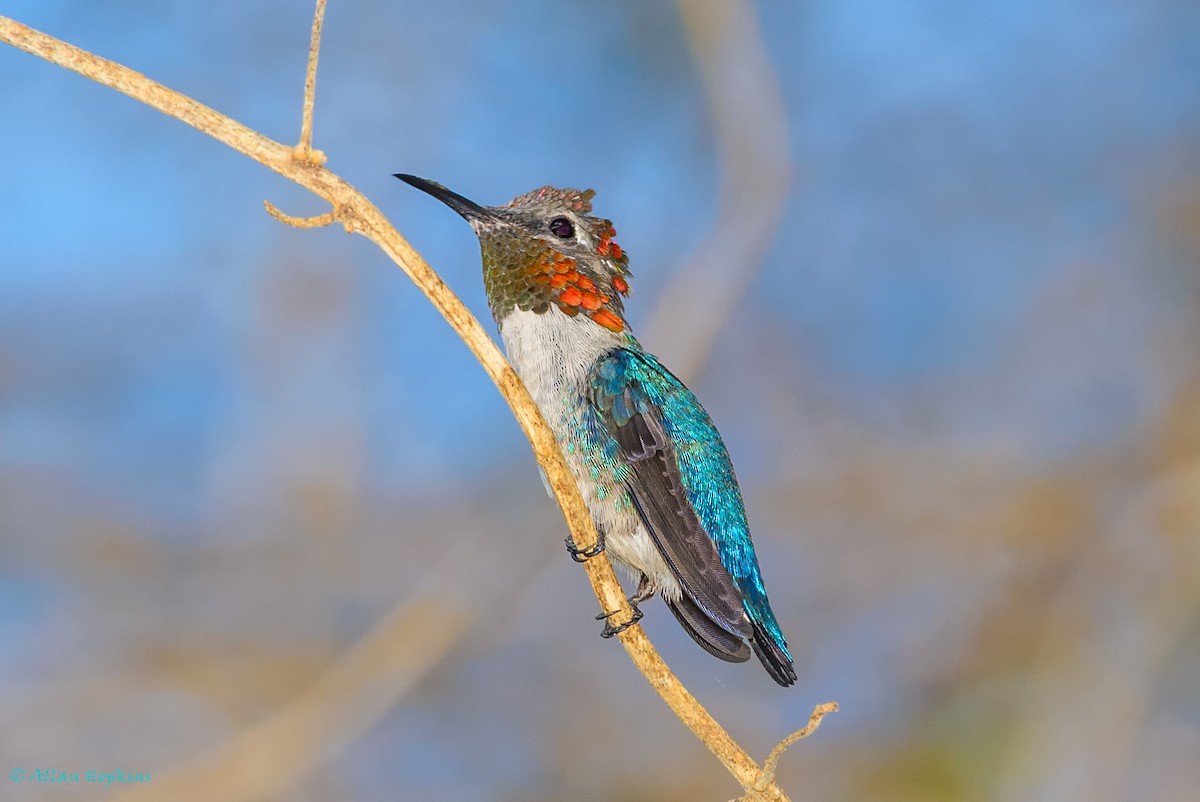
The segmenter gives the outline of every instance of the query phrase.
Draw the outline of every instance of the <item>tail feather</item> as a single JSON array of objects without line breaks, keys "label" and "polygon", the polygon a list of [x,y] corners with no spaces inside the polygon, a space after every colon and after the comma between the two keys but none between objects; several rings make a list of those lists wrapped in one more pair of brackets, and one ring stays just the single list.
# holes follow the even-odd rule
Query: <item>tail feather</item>
[{"label": "tail feather", "polygon": [[730,633],[709,618],[686,594],[682,594],[676,602],[664,598],[671,611],[685,630],[698,644],[715,657],[730,662],[746,662],[750,656],[750,650],[740,638]]},{"label": "tail feather", "polygon": [[788,687],[795,683],[797,677],[792,660],[781,645],[760,623],[752,619],[753,633],[751,644],[757,657],[774,680],[783,687]]},{"label": "tail feather", "polygon": [[760,622],[751,619],[752,632],[749,646],[739,637],[730,633],[710,618],[684,593],[677,601],[664,600],[683,628],[698,644],[715,657],[730,662],[744,662],[749,659],[751,648],[773,680],[783,687],[788,687],[794,684],[797,678],[792,659],[785,649]]}]

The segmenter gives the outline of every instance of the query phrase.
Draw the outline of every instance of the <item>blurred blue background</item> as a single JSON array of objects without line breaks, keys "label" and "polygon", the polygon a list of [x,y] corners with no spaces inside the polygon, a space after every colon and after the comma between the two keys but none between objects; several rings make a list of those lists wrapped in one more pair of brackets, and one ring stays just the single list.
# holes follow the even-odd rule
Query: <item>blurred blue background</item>
[{"label": "blurred blue background", "polygon": [[[1200,9],[1183,2],[1108,3],[614,2],[331,3],[321,53],[314,140],[333,169],[378,204],[490,329],[474,237],[459,217],[390,176],[415,172],[492,205],[544,184],[596,188],[596,212],[614,221],[634,273],[629,315],[644,344],[687,379],[722,430],[738,470],[775,609],[798,656],[799,685],[783,692],[756,666],[725,666],[694,647],[658,603],[647,605],[646,629],[685,682],[755,756],[804,723],[815,703],[837,698],[844,710],[784,758],[778,779],[794,798],[862,800],[1187,800],[1200,781],[1200,144]],[[126,97],[8,47],[0,47],[0,750],[5,767],[150,771],[155,780],[128,799],[730,799],[738,788],[657,700],[616,644],[599,639],[591,590],[560,547],[564,528],[505,404],[448,326],[373,245],[336,227],[300,232],[266,217],[263,198],[296,215],[327,209],[259,164]],[[286,144],[297,140],[311,8],[307,3],[104,3],[4,0],[1,13],[140,71]],[[12,799],[94,799],[90,788],[23,785],[0,793]]]}]

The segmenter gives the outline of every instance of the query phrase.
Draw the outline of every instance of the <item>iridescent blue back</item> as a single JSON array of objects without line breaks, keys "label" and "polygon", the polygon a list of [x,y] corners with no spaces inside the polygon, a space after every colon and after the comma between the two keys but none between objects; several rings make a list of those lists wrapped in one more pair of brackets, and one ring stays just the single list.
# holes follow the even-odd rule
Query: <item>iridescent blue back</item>
[{"label": "iridescent blue back", "polygon": [[[619,424],[638,413],[656,413],[674,449],[688,500],[706,533],[716,546],[721,561],[740,591],[744,608],[751,620],[790,661],[790,654],[769,604],[748,526],[742,497],[726,447],[711,420],[691,391],[652,356],[643,351],[624,348],[613,351],[592,374],[592,395],[609,417]],[[613,447],[606,442],[603,452],[613,453]]]}]

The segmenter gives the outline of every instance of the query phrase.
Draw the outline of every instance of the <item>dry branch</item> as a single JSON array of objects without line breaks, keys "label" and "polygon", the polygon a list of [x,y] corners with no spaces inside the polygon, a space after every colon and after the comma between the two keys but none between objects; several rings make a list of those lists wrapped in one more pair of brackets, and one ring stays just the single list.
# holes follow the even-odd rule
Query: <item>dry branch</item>
[{"label": "dry branch", "polygon": [[[501,392],[531,444],[566,519],[574,542],[583,549],[597,542],[593,523],[553,436],[525,388],[484,329],[449,288],[366,197],[322,165],[324,158],[305,139],[295,148],[278,143],[196,101],[119,64],[109,61],[0,15],[0,40],[121,92],[191,126],[315,193],[333,206],[329,214],[305,223],[313,225],[337,220],[349,231],[361,233],[376,244],[404,271],[458,333]],[[733,775],[751,799],[787,800],[787,796],[695,699],[668,668],[640,628],[634,625],[617,636],[629,655],[659,695]],[[606,555],[583,563],[603,612],[615,611],[614,622],[627,621],[631,611]],[[311,105],[320,21],[316,19],[306,87],[306,106]],[[311,130],[311,113],[305,112],[305,138]],[[276,218],[293,223],[275,209]],[[325,4],[319,1],[318,16]]]}]

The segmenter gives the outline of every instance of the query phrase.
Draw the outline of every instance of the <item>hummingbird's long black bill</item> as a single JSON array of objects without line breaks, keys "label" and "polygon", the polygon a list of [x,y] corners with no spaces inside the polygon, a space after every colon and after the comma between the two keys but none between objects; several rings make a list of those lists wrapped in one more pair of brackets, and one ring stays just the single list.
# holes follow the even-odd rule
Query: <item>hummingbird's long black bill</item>
[{"label": "hummingbird's long black bill", "polygon": [[469,221],[490,215],[489,210],[436,182],[408,174],[396,173],[395,177],[427,193],[443,202]]}]

